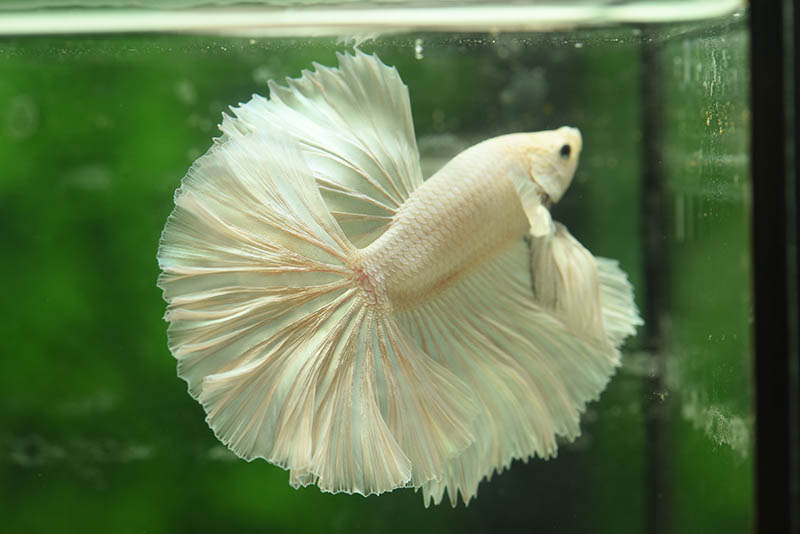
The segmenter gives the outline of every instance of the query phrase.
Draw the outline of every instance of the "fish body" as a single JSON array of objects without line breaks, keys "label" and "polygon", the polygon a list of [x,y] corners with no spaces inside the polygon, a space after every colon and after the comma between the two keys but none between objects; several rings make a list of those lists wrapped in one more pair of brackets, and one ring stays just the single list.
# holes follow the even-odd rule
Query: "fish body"
[{"label": "fish body", "polygon": [[510,161],[496,152],[494,144],[481,144],[459,155],[412,193],[399,209],[383,235],[363,250],[361,257],[364,272],[374,281],[374,285],[382,287],[393,309],[407,309],[435,296],[459,278],[509,245],[512,240],[519,240],[527,231],[529,225],[513,183],[508,175]]},{"label": "fish body", "polygon": [[317,484],[323,491],[372,494],[409,486],[422,490],[425,503],[474,498],[480,482],[518,459],[554,456],[557,435],[572,440],[580,433],[579,416],[586,403],[598,396],[619,364],[619,346],[641,323],[627,278],[614,261],[595,257],[550,216],[549,207],[560,199],[572,180],[582,146],[581,134],[574,128],[506,135],[482,142],[461,153],[426,181],[422,180],[407,91],[396,70],[357,50],[354,55],[339,55],[340,68],[320,67],[283,87],[271,83],[271,99],[255,96],[222,120],[223,136],[192,167],[175,196],[176,207],[164,228],[158,254],[167,313],[169,345],[190,392],[204,407],[209,425],[219,439],[244,459],[262,458],[289,470],[292,486]]}]

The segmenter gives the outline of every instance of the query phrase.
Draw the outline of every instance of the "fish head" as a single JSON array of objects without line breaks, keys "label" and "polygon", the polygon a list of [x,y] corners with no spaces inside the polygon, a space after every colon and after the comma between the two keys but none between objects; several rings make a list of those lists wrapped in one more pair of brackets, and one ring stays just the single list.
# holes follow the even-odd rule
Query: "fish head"
[{"label": "fish head", "polygon": [[548,209],[561,198],[573,179],[582,147],[582,136],[578,129],[566,126],[555,130],[507,134],[487,140],[469,150],[480,151],[482,159],[489,162],[510,179],[516,189],[523,208],[534,233],[547,233],[552,226]]},{"label": "fish head", "polygon": [[576,171],[579,157],[582,147],[582,137],[580,131],[575,128],[564,126],[559,129],[521,134],[518,140],[522,145],[521,150],[530,179],[537,187],[546,204],[550,204],[558,202],[570,184]]}]

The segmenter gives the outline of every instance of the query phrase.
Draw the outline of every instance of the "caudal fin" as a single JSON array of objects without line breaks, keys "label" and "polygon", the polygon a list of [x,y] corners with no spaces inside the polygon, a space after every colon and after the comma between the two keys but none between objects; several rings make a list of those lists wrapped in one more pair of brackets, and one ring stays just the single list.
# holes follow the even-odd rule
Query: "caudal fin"
[{"label": "caudal fin", "polygon": [[360,295],[350,268],[356,250],[328,209],[295,141],[280,139],[262,130],[230,128],[221,142],[191,168],[175,198],[176,206],[165,227],[157,256],[163,272],[158,281],[168,303],[169,347],[178,361],[178,373],[206,410],[208,423],[220,440],[245,459],[263,458],[292,471],[291,481],[297,486],[315,481],[324,491],[372,494],[441,477],[445,461],[472,443],[471,424],[475,410],[469,390],[455,376],[427,356],[399,330],[393,319],[375,312]]}]

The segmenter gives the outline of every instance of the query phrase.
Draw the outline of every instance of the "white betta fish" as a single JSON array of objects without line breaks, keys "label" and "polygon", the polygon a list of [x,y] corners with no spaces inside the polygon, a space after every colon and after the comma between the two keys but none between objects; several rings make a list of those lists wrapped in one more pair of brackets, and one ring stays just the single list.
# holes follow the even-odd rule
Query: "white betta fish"
[{"label": "white betta fish", "polygon": [[587,402],[597,398],[620,363],[619,346],[640,322],[628,280],[615,261],[593,257],[563,226],[551,220],[549,206],[560,199],[572,179],[583,143],[578,129],[512,134],[490,139],[467,149],[423,182],[407,90],[396,70],[357,50],[339,57],[339,68],[319,67],[282,87],[270,83],[271,98],[255,96],[222,120],[222,136],[191,168],[175,195],[175,208],[165,225],[158,253],[170,348],[191,395],[202,404],[215,435],[242,459],[261,458],[289,470],[293,487],[317,484],[322,491],[376,494],[404,487],[421,488],[425,502],[440,503],[446,490],[454,506],[459,493],[466,504],[475,496],[481,480],[507,468],[514,459],[555,456],[558,436],[571,440],[580,434],[579,416]]}]

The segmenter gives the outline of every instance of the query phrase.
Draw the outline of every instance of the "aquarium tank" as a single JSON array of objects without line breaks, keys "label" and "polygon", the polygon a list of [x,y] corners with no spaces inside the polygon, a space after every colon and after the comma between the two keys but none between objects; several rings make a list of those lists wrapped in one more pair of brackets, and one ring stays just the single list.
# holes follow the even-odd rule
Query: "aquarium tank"
[{"label": "aquarium tank", "polygon": [[[797,327],[759,331],[758,324],[785,325],[797,308],[783,226],[793,216],[797,201],[790,195],[771,230],[753,220],[769,216],[769,187],[754,190],[754,124],[778,149],[790,147],[779,122],[765,126],[752,106],[753,76],[771,67],[792,72],[791,61],[751,59],[751,25],[761,9],[737,0],[670,1],[468,2],[386,0],[381,2],[182,0],[1,0],[0,5],[0,298],[2,353],[0,385],[0,518],[7,532],[338,532],[743,533],[766,530],[765,503],[777,503],[776,529],[791,526],[786,505],[797,491],[796,464],[785,463],[789,443],[773,452],[759,445],[778,443],[797,429],[786,365]],[[557,458],[519,461],[482,484],[470,504],[424,506],[420,494],[409,488],[369,497],[323,493],[315,486],[290,488],[287,472],[264,461],[242,461],[213,436],[202,408],[187,393],[168,347],[156,254],[175,191],[192,163],[210,148],[223,112],[257,94],[268,96],[267,81],[297,77],[314,62],[336,67],[336,54],[356,47],[396,67],[409,90],[416,138],[426,179],[465,147],[500,134],[573,126],[582,130],[583,148],[573,184],[552,212],[590,252],[618,260],[631,281],[644,323],[622,348],[622,364],[599,399],[586,407],[578,440],[560,443]],[[760,233],[778,238],[775,282],[754,257]],[[766,430],[757,412],[775,387],[779,416]],[[777,287],[782,306],[765,319],[760,288]],[[763,486],[771,475],[758,460],[772,456],[785,473],[776,488]],[[774,346],[775,376],[759,375],[758,354]]]}]

